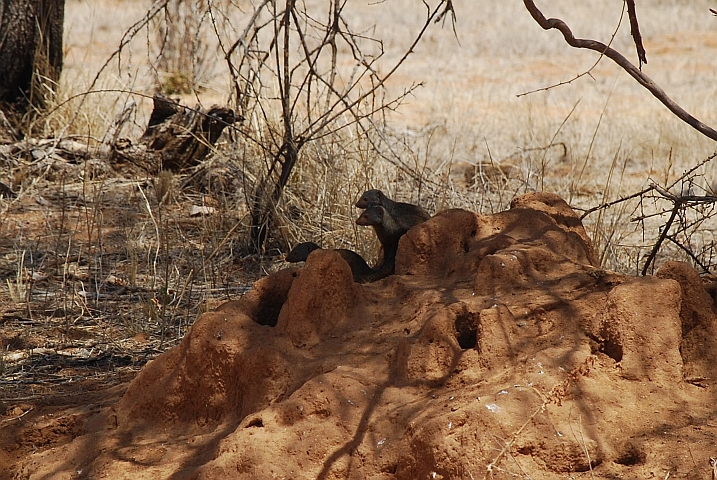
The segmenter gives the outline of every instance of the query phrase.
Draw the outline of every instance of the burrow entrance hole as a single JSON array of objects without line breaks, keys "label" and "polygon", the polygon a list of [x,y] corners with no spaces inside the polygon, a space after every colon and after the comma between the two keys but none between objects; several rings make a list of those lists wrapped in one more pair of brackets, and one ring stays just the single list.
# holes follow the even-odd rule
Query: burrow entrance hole
[{"label": "burrow entrance hole", "polygon": [[[275,327],[278,321],[279,315],[288,297],[288,293],[292,283],[282,282],[277,280],[273,284],[265,285],[256,303],[249,316],[255,322],[261,325]],[[291,276],[296,278],[296,271]]]},{"label": "burrow entrance hole", "polygon": [[605,354],[611,358],[616,362],[620,362],[623,357],[623,347],[621,343],[606,332],[603,332],[603,339],[599,343],[599,351]]},{"label": "burrow entrance hole", "polygon": [[472,349],[476,348],[478,341],[478,316],[470,312],[462,312],[456,317],[455,324],[456,339],[458,342],[461,349]]},{"label": "burrow entrance hole", "polygon": [[634,444],[628,443],[624,448],[619,457],[615,461],[615,463],[626,466],[633,466],[641,464],[645,462],[645,454],[638,449]]}]

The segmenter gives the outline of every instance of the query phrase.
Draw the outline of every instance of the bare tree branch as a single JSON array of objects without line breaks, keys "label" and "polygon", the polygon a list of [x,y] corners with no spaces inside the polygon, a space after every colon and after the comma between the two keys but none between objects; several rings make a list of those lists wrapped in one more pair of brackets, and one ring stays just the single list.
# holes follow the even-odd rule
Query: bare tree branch
[{"label": "bare tree branch", "polygon": [[546,19],[542,12],[538,9],[533,0],[524,0],[524,5],[536,22],[545,30],[556,29],[561,32],[566,42],[572,47],[592,50],[605,55],[621,67],[644,87],[650,91],[656,98],[679,118],[707,137],[717,141],[717,131],[695,118],[667,96],[665,92],[651,79],[636,67],[619,52],[604,44],[595,40],[575,38],[569,26],[562,20],[555,18]]},{"label": "bare tree branch", "polygon": [[[389,101],[381,97],[387,81],[408,58],[430,25],[436,20],[453,14],[451,0],[439,0],[434,8],[425,2],[426,14],[425,22],[401,57],[393,63],[385,74],[375,67],[385,51],[380,40],[353,32],[343,14],[345,0],[331,0],[326,19],[315,18],[302,1],[264,2],[254,12],[237,40],[220,42],[237,98],[238,109],[250,120],[238,134],[259,147],[265,163],[264,168],[254,173],[248,202],[251,215],[251,249],[256,253],[263,249],[274,219],[276,207],[305,146],[354,126],[376,151],[389,146],[375,117],[394,108],[414,90],[415,84]],[[419,183],[425,182],[423,175],[411,168],[396,154],[393,163]],[[339,42],[348,53],[347,58],[354,68],[341,66]],[[220,33],[210,11],[216,35]],[[340,78],[341,72],[347,72],[347,78]]]},{"label": "bare tree branch", "polygon": [[631,27],[631,32],[636,48],[639,61],[639,67],[641,71],[642,63],[647,64],[646,53],[643,44],[636,13],[635,0],[625,0],[627,5],[627,9]]}]

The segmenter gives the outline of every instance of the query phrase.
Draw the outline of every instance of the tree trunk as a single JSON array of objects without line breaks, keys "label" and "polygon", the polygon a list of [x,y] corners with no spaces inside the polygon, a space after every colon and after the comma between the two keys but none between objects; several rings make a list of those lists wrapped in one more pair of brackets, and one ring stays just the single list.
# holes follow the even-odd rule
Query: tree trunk
[{"label": "tree trunk", "polygon": [[0,108],[18,119],[29,113],[41,111],[55,92],[62,68],[62,43],[64,15],[64,0],[2,0],[0,7]]}]

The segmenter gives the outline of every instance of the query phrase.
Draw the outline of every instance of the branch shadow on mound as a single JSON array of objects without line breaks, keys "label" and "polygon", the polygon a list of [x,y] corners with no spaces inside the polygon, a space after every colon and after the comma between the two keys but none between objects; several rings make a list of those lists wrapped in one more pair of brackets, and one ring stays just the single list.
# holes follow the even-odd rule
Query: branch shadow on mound
[{"label": "branch shadow on mound", "polygon": [[[386,381],[377,386],[371,401],[364,410],[351,439],[338,448],[323,462],[323,466],[316,478],[320,480],[327,479],[331,473],[333,465],[346,455],[349,459],[349,475],[354,458],[354,453],[362,444],[369,429],[372,416],[381,402],[381,398],[386,390],[393,387],[399,388],[407,386],[423,386],[431,388],[438,388],[452,376],[453,370],[459,363],[465,349],[459,347],[453,350],[452,359],[449,366],[441,377],[428,380],[407,380],[401,374],[396,372],[396,366],[392,369]],[[402,416],[413,417],[420,412],[423,406],[421,402],[416,402],[414,407],[402,407]],[[417,341],[423,334],[423,330],[415,333],[411,340]],[[398,467],[398,462],[394,467],[390,467],[386,473],[395,474]],[[451,343],[457,342],[457,338],[452,337]],[[427,392],[426,397],[430,396]]]},{"label": "branch shadow on mound", "polygon": [[[427,315],[422,328],[410,337],[401,341],[397,349],[390,378],[380,386],[371,403],[363,413],[352,438],[331,454],[324,462],[319,478],[327,478],[334,465],[344,456],[352,457],[352,453],[360,447],[368,430],[371,417],[380,402],[380,397],[388,387],[422,387],[436,392],[453,377],[466,349],[477,350],[483,356],[493,357],[484,361],[488,370],[510,369],[518,366],[520,352],[529,347],[536,337],[571,335],[575,348],[565,353],[564,357],[576,356],[578,350],[585,341],[581,336],[579,325],[554,324],[546,331],[542,332],[539,319],[534,322],[533,335],[525,325],[517,327],[524,317],[514,317],[508,306],[511,302],[503,302],[500,297],[530,293],[535,297],[543,297],[531,312],[526,312],[525,317],[546,316],[559,310],[558,318],[578,318],[580,312],[572,307],[573,302],[583,297],[595,296],[586,288],[594,286],[594,279],[585,272],[575,272],[568,280],[564,293],[557,288],[563,280],[550,277],[551,269],[541,272],[536,269],[532,258],[520,249],[527,244],[535,243],[552,233],[566,233],[553,225],[537,230],[528,229],[532,235],[522,244],[510,249],[516,242],[497,235],[476,242],[470,238],[454,241],[455,247],[468,257],[474,250],[480,252],[478,257],[466,259],[466,263],[476,265],[478,272],[474,293],[483,293],[482,299],[467,303],[463,301],[449,288],[441,289],[443,293],[441,304],[449,306]],[[515,260],[522,259],[519,275],[503,277],[509,281],[501,285],[501,277],[489,277],[497,280],[493,286],[480,275],[483,260],[489,255],[511,255]],[[428,266],[429,273],[405,262],[402,268],[430,275],[432,266],[449,275],[461,277],[463,272],[442,262]],[[505,230],[526,229],[517,217]],[[562,262],[573,264],[566,257],[557,262],[554,255],[543,262],[551,265]],[[527,330],[525,334],[516,335],[515,328]],[[421,407],[417,405],[410,417],[419,412]],[[485,343],[492,342],[503,345],[499,348]],[[468,236],[475,237],[475,230],[471,230]],[[431,254],[426,254],[417,258],[429,258]],[[531,413],[525,406],[524,416]],[[441,358],[437,363],[427,360]],[[564,358],[558,357],[555,362],[562,362]],[[575,240],[581,240],[578,235],[572,235]],[[427,241],[423,245],[436,246]],[[594,438],[595,432],[586,432]],[[575,289],[577,283],[583,289]],[[506,266],[501,260],[501,269]],[[581,258],[588,258],[584,252]]]},{"label": "branch shadow on mound", "polygon": [[336,450],[324,461],[322,469],[315,479],[320,480],[325,480],[331,472],[332,467],[341,457],[346,456],[353,460],[353,453],[362,443],[367,431],[371,415],[378,405],[382,395],[386,388],[390,386],[390,382],[386,382],[378,386],[377,391],[374,395],[371,401],[364,411],[358,424],[354,435],[352,439]]}]

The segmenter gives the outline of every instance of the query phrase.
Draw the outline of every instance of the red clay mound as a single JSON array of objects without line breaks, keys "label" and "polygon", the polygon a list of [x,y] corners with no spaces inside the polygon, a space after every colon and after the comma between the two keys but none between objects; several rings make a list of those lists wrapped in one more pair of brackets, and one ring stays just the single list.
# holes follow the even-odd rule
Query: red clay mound
[{"label": "red clay mound", "polygon": [[712,301],[692,267],[678,263],[666,264],[656,277],[630,278],[598,269],[592,246],[578,218],[559,196],[534,193],[515,199],[510,210],[487,216],[451,209],[412,229],[400,241],[395,275],[373,284],[354,284],[348,265],[334,251],[313,251],[303,268],[286,270],[262,279],[247,296],[200,317],[181,344],[144,367],[115,409],[96,416],[71,443],[38,453],[18,469],[19,478],[328,479],[432,479],[505,478],[562,479],[573,472],[590,472],[594,478],[709,478],[709,458],[716,455],[717,415],[714,410],[717,322]]}]

